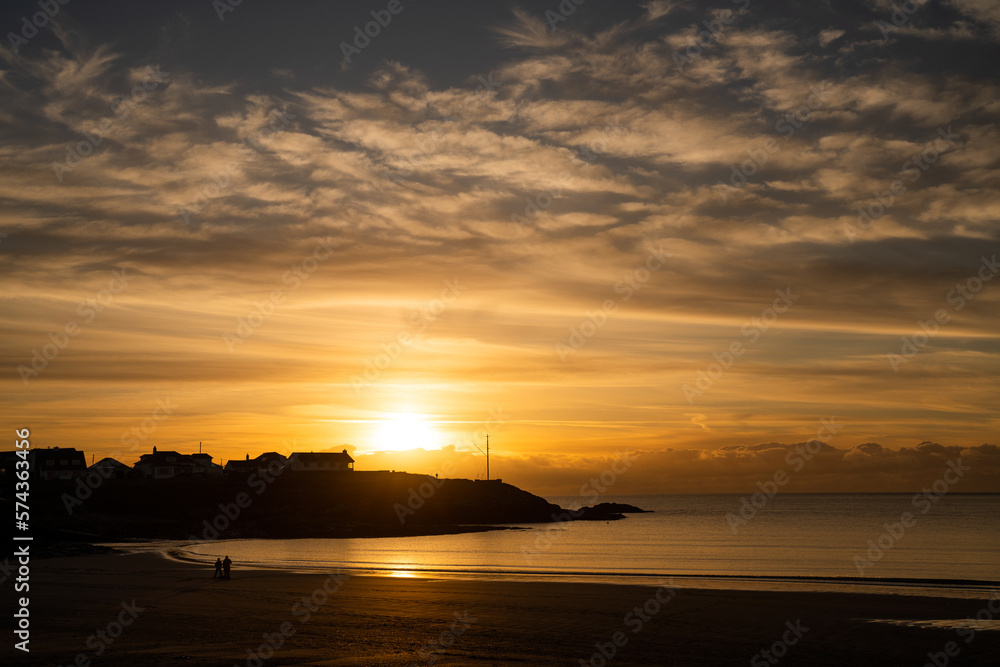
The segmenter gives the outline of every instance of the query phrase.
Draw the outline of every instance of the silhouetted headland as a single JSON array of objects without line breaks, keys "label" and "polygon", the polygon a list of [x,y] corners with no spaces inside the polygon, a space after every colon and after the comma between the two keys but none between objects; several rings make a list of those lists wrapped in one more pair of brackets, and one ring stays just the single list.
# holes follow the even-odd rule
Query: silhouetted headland
[{"label": "silhouetted headland", "polygon": [[398,536],[455,533],[502,529],[496,524],[533,523],[609,517],[642,510],[631,506],[606,503],[572,513],[535,495],[497,480],[441,479],[428,475],[383,471],[352,471],[348,472],[288,472],[266,479],[253,474],[211,478],[137,479],[106,479],[95,489],[70,480],[53,480],[38,484],[37,502],[46,506],[38,515],[46,518],[36,528],[58,541],[113,541],[135,539],[310,538]]}]

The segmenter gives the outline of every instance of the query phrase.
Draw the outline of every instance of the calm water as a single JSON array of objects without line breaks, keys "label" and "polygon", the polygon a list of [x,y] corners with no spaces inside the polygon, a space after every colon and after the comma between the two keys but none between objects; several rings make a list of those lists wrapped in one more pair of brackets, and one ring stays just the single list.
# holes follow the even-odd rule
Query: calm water
[{"label": "calm water", "polygon": [[[922,515],[909,495],[777,495],[734,533],[725,515],[738,512],[742,495],[605,497],[601,500],[627,502],[655,511],[612,522],[579,522],[526,526],[527,529],[426,537],[286,540],[242,540],[185,544],[179,548],[180,555],[209,563],[226,553],[239,565],[304,569],[336,567],[393,574],[484,574],[506,576],[535,576],[603,580],[623,575],[637,580],[664,579],[668,576],[697,577],[841,578],[1000,581],[1000,559],[997,548],[1000,537],[1000,495],[946,495]],[[904,512],[912,512],[917,522],[893,538],[883,525],[897,523]],[[569,509],[580,506],[579,497],[551,497],[551,501]],[[855,555],[870,561],[860,573],[855,563]],[[877,544],[882,539],[882,556],[869,549],[869,540]]]}]

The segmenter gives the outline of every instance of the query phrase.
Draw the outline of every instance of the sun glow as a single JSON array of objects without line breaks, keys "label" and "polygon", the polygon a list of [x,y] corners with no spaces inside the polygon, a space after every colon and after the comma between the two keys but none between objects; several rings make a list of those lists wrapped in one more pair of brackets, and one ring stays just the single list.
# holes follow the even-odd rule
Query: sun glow
[{"label": "sun glow", "polygon": [[392,413],[376,424],[371,442],[374,449],[384,451],[395,451],[419,448],[429,449],[439,446],[437,431],[424,415],[413,413]]}]

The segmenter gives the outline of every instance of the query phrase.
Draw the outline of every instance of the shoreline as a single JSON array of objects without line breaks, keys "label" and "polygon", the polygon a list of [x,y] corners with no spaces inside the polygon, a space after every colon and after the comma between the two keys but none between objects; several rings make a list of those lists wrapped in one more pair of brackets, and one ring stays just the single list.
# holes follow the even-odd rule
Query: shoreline
[{"label": "shoreline", "polygon": [[[489,569],[466,569],[358,566],[331,565],[354,576],[392,577],[405,576],[415,578],[496,581],[516,581],[528,583],[584,583],[629,586],[656,586],[668,581],[677,587],[711,590],[736,590],[782,592],[849,593],[968,599],[978,599],[1000,589],[1000,581],[904,578],[900,577],[870,578],[849,576],[753,575],[650,573],[621,573],[557,571],[532,571],[497,568]],[[110,548],[127,554],[156,553],[169,560],[196,566],[211,566],[211,557],[199,558],[184,552],[181,545],[162,545],[155,543],[135,544],[135,551],[119,543]],[[329,569],[322,565],[267,564],[255,562],[242,565],[243,569],[248,569],[305,574],[313,574]]]},{"label": "shoreline", "polygon": [[[960,641],[964,664],[988,664],[1000,651],[1000,632],[988,628],[974,633],[974,642],[964,644],[953,625],[987,607],[991,596],[969,599],[840,592],[733,590],[599,583],[352,575],[337,571],[309,573],[234,567],[232,580],[212,580],[213,567],[175,561],[154,553],[82,556],[41,560],[32,565],[32,651],[21,664],[73,664],[79,654],[99,665],[258,665],[249,658],[272,653],[261,665],[425,665],[449,665],[563,665],[589,661],[601,647],[615,651],[614,666],[662,664],[745,664],[795,627],[808,628],[782,660],[782,665],[922,664],[949,641]],[[115,641],[103,645],[94,632],[114,625],[126,608],[143,609]]]}]

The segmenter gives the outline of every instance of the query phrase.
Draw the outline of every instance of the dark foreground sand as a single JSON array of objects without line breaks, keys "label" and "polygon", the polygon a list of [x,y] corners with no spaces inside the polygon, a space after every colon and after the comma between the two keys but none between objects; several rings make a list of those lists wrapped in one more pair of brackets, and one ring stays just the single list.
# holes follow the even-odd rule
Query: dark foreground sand
[{"label": "dark foreground sand", "polygon": [[[212,569],[146,554],[58,558],[33,562],[31,588],[32,639],[30,656],[11,649],[10,634],[0,654],[1,664],[129,666],[192,665],[556,665],[605,664],[595,644],[615,653],[607,665],[924,665],[937,652],[940,664],[1000,664],[1000,633],[995,630],[960,634],[953,629],[909,627],[872,623],[866,619],[962,619],[987,607],[987,601],[837,593],[805,593],[679,589],[672,598],[652,587],[567,583],[528,583],[482,580],[352,577],[340,583],[326,575],[235,570],[232,581],[212,580]],[[754,657],[784,637],[796,643],[775,649],[781,658]],[[948,642],[954,642],[961,653],[942,662]],[[644,605],[656,612],[644,620],[633,610]],[[297,604],[312,597],[319,603],[314,610]],[[785,624],[798,625],[799,638]],[[280,648],[267,646],[265,634]]]}]

